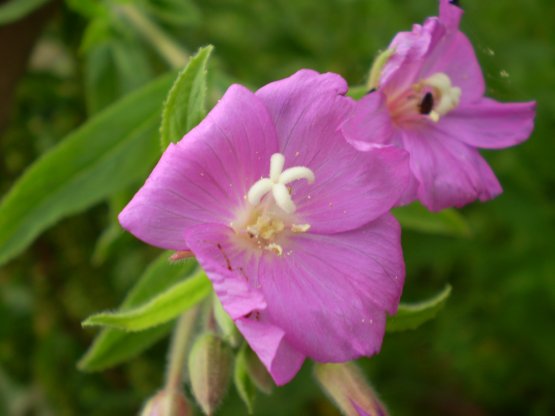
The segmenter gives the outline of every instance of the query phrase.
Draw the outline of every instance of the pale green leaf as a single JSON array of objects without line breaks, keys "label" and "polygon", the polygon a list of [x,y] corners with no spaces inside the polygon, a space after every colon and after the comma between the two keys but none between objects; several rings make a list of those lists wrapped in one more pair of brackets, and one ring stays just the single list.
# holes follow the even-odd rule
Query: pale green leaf
[{"label": "pale green leaf", "polygon": [[350,87],[347,94],[348,96],[357,100],[360,99],[366,95],[369,91],[368,87],[364,85],[362,85],[358,86]]},{"label": "pale green leaf", "polygon": [[32,12],[50,0],[12,0],[0,5],[0,26],[16,21],[24,17]]},{"label": "pale green leaf", "polygon": [[415,203],[394,209],[393,213],[397,219],[404,228],[426,233],[454,236],[470,237],[471,231],[467,223],[462,215],[454,209],[446,209],[436,213],[428,211],[425,207],[418,203]]},{"label": "pale green leaf", "polygon": [[156,296],[150,299],[145,303],[132,309],[120,312],[106,312],[93,315],[83,322],[83,326],[104,326],[129,331],[141,331],[164,323],[175,318],[180,314],[192,307],[208,296],[211,292],[211,285],[203,270],[199,270],[191,277],[181,282],[175,284]]},{"label": "pale green leaf", "polygon": [[[84,371],[98,371],[118,364],[132,358],[169,333],[174,323],[170,322],[139,332],[132,333],[110,328],[103,329],[96,338],[93,344],[79,362],[78,367]],[[196,263],[193,259],[175,263],[168,260],[170,253],[166,251],[154,261],[146,270],[126,297],[119,310],[121,312],[128,311],[146,302],[181,281],[196,269]]]},{"label": "pale green leaf", "polygon": [[248,348],[246,344],[243,344],[236,357],[234,372],[234,384],[240,397],[246,406],[249,414],[253,414],[253,409],[256,392],[256,386],[249,374],[247,362],[247,356]]},{"label": "pale green leaf", "polygon": [[410,304],[400,303],[397,314],[387,318],[386,332],[392,332],[415,329],[424,323],[434,318],[437,314],[444,306],[451,292],[451,286],[447,285],[444,290],[428,300],[418,303]]},{"label": "pale green leaf", "polygon": [[199,123],[204,118],[206,111],[205,104],[206,92],[207,88],[206,79],[207,72],[206,67],[208,59],[213,49],[212,45],[207,47],[201,48],[195,56],[191,58],[184,70],[180,73],[173,85],[167,97],[162,114],[162,122],[160,128],[161,145],[163,150],[172,142],[180,140],[188,131]]},{"label": "pale green leaf", "polygon": [[222,333],[223,337],[231,346],[235,347],[240,343],[241,337],[236,327],[234,322],[224,309],[221,303],[215,294],[213,297],[213,311],[214,317]]},{"label": "pale green leaf", "polygon": [[162,101],[171,84],[174,74],[169,74],[128,95],[93,118],[36,161],[19,179],[0,204],[0,265],[24,250],[38,234],[62,218],[82,211],[145,176],[159,156],[159,150],[156,139]]}]

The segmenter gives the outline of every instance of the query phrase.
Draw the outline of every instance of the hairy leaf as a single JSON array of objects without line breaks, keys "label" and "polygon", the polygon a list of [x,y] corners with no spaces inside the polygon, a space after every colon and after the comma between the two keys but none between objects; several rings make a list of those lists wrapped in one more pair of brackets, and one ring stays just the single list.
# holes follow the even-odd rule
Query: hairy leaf
[{"label": "hairy leaf", "polygon": [[430,299],[419,303],[409,304],[400,303],[397,314],[388,318],[386,328],[386,332],[394,332],[415,329],[424,323],[434,318],[437,314],[444,306],[451,292],[451,286],[447,285],[445,289]]},{"label": "hairy leaf", "polygon": [[205,106],[206,91],[207,87],[206,82],[206,67],[208,59],[213,49],[212,45],[200,49],[198,53],[191,59],[183,71],[179,74],[170,91],[165,102],[162,117],[162,121],[160,129],[161,145],[163,151],[172,142],[180,140],[188,131],[199,123],[205,115],[206,111]]},{"label": "hairy leaf", "polygon": [[[172,321],[144,331],[132,333],[110,328],[103,329],[96,338],[93,344],[77,365],[82,371],[98,371],[115,365],[132,358],[169,333],[172,327]],[[128,294],[119,309],[120,312],[128,311],[146,302],[169,288],[191,274],[196,267],[196,262],[192,259],[177,263],[173,263],[168,260],[170,253],[166,252],[161,255],[148,267]]]},{"label": "hairy leaf", "polygon": [[204,272],[200,270],[191,277],[181,282],[175,284],[156,296],[148,299],[146,302],[134,308],[119,312],[106,312],[93,315],[83,322],[83,326],[104,326],[129,331],[141,331],[164,323],[171,320],[198,303],[211,293],[211,285]]}]

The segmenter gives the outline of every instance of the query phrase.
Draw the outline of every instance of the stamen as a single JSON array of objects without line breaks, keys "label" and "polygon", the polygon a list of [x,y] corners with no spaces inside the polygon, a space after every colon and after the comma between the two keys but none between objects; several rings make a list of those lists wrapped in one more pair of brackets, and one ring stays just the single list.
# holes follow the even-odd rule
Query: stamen
[{"label": "stamen", "polygon": [[449,76],[444,73],[436,73],[421,82],[422,84],[433,89],[433,97],[435,104],[432,111],[428,112],[430,117],[435,122],[439,121],[440,117],[448,113],[459,105],[461,94],[461,88],[452,86]]},{"label": "stamen", "polygon": [[295,233],[303,233],[309,230],[310,228],[310,224],[292,224],[291,227],[291,231]]},{"label": "stamen", "polygon": [[279,256],[281,256],[283,253],[283,248],[278,244],[274,243],[270,243],[264,247],[264,249],[270,251]]}]

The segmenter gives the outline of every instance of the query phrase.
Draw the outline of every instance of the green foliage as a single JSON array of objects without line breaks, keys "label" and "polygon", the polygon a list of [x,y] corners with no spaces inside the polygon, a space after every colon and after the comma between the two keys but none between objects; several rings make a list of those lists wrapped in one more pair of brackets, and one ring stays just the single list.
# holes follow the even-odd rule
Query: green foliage
[{"label": "green foliage", "polygon": [[176,142],[184,136],[188,131],[199,123],[206,114],[205,100],[207,87],[206,82],[207,73],[206,68],[207,63],[213,48],[211,45],[200,49],[196,55],[192,58],[184,69],[178,76],[171,89],[167,97],[162,114],[162,123],[160,129],[160,135],[162,151],[172,142]]},{"label": "green foliage", "polygon": [[185,280],[174,284],[160,293],[148,293],[148,298],[134,307],[119,312],[106,312],[93,315],[83,322],[83,326],[102,326],[127,331],[140,331],[157,326],[175,318],[180,314],[194,306],[208,296],[211,292],[211,285],[204,272],[201,270]]},{"label": "green foliage", "polygon": [[181,27],[199,24],[201,21],[201,16],[199,8],[196,6],[192,0],[147,0],[142,2],[145,9],[150,15],[165,24]]},{"label": "green foliage", "polygon": [[0,207],[0,265],[22,251],[42,231],[62,218],[85,209],[144,176],[158,155],[155,139],[162,99],[171,82],[170,76],[164,76],[108,108],[67,137],[57,146],[34,163],[5,196]]},{"label": "green foliage", "polygon": [[426,322],[434,318],[445,305],[446,302],[451,293],[451,286],[446,286],[445,289],[431,298],[422,302],[409,304],[403,303],[400,304],[396,315],[388,317],[386,329],[387,332],[394,332],[415,329]]},{"label": "green foliage", "polygon": [[[403,247],[408,271],[403,298],[418,300],[451,282],[458,292],[433,320],[413,331],[387,333],[380,355],[359,362],[393,415],[449,414],[527,414],[539,416],[555,415],[555,399],[552,394],[555,371],[553,317],[555,313],[555,242],[550,231],[555,227],[555,172],[553,168],[555,107],[551,85],[555,85],[555,28],[546,17],[555,15],[555,3],[545,0],[514,0],[510,2],[464,1],[463,28],[472,41],[485,73],[488,95],[502,101],[538,100],[537,126],[531,141],[509,150],[483,152],[502,184],[505,192],[493,201],[473,204],[459,211],[473,238],[454,238],[464,234],[457,225],[412,226],[410,221],[403,226]],[[215,103],[231,82],[240,82],[253,89],[305,67],[341,73],[352,86],[366,84],[370,65],[378,50],[386,48],[395,33],[437,12],[437,1],[394,0],[281,0],[258,2],[247,0],[193,0],[199,14],[186,26],[169,21],[189,18],[184,14],[158,14],[150,6],[163,3],[186,4],[180,0],[66,0],[40,39],[24,75],[18,81],[16,99],[3,108],[14,108],[8,127],[0,131],[0,192],[4,198],[25,168],[86,118],[95,81],[101,94],[108,96],[112,84],[116,93],[104,104],[141,85],[132,78],[123,79],[111,52],[101,59],[88,54],[115,39],[143,54],[150,63],[149,78],[168,70],[153,48],[135,34],[119,30],[124,20],[110,10],[123,2],[136,4],[178,44],[192,51],[203,45],[214,44],[217,52],[210,63],[208,105]],[[166,347],[160,343],[119,367],[97,374],[77,372],[74,365],[90,345],[89,333],[78,324],[89,312],[116,306],[135,277],[140,276],[153,252],[114,225],[114,211],[101,204],[48,229],[28,250],[0,269],[0,415],[26,404],[28,414],[107,416],[137,414],[143,400],[161,387]],[[307,365],[292,382],[256,399],[256,416],[336,414],[314,382]],[[75,69],[64,75],[34,63],[38,53],[55,42]],[[96,240],[108,225],[121,239],[103,245],[102,261],[92,264],[89,260]],[[221,414],[246,414],[244,404],[234,390],[222,405]],[[147,168],[119,192],[107,191],[106,200],[121,192],[131,196],[146,176]],[[90,48],[81,48],[84,30],[95,18],[100,22],[89,37]],[[152,164],[159,154],[157,120],[152,123]],[[101,67],[94,81],[87,80],[88,65]],[[168,79],[167,88],[160,90],[158,106],[163,101],[173,80]],[[6,39],[18,48],[22,38]],[[106,137],[97,134],[91,148]],[[113,176],[103,184],[110,188]],[[105,104],[95,106],[100,112]]]},{"label": "green foliage", "polygon": [[243,345],[237,354],[235,359],[234,378],[234,385],[240,397],[245,404],[246,407],[249,414],[253,414],[253,408],[256,395],[256,386],[249,374],[247,363],[247,358],[248,346],[244,343]]},{"label": "green foliage", "polygon": [[432,234],[446,235],[462,237],[469,237],[471,233],[470,229],[464,218],[460,213],[453,209],[446,209],[437,213],[431,212],[419,203],[412,203],[412,204],[394,209],[393,213],[404,229],[417,231]]},{"label": "green foliage", "polygon": [[[78,367],[85,371],[99,371],[113,366],[132,358],[170,332],[173,322],[169,322],[140,332],[126,332],[122,330],[107,328],[102,330],[95,340],[93,344],[79,362]],[[182,261],[178,263],[171,263],[169,259],[170,253],[163,253],[148,267],[128,294],[117,312],[126,312],[138,307],[153,297],[162,293],[181,281],[195,269],[196,263],[191,260]]]},{"label": "green foliage", "polygon": [[0,6],[0,26],[5,25],[12,22],[24,17],[49,1],[50,0],[11,0],[6,3],[1,5]]}]

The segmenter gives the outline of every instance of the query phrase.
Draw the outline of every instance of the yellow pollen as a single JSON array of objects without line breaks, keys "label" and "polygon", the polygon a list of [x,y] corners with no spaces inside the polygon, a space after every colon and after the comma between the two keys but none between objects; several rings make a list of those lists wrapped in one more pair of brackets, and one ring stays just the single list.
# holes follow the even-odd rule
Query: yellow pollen
[{"label": "yellow pollen", "polygon": [[285,226],[283,222],[279,219],[270,217],[264,214],[257,217],[255,225],[250,225],[246,227],[247,232],[254,237],[261,238],[265,240],[269,240],[273,238],[282,231],[284,230]]},{"label": "yellow pollen", "polygon": [[295,224],[291,225],[291,231],[295,233],[303,233],[309,230],[310,228],[310,224]]},{"label": "yellow pollen", "polygon": [[278,244],[274,243],[270,243],[264,247],[264,249],[270,251],[279,256],[281,256],[283,253],[283,248]]}]

